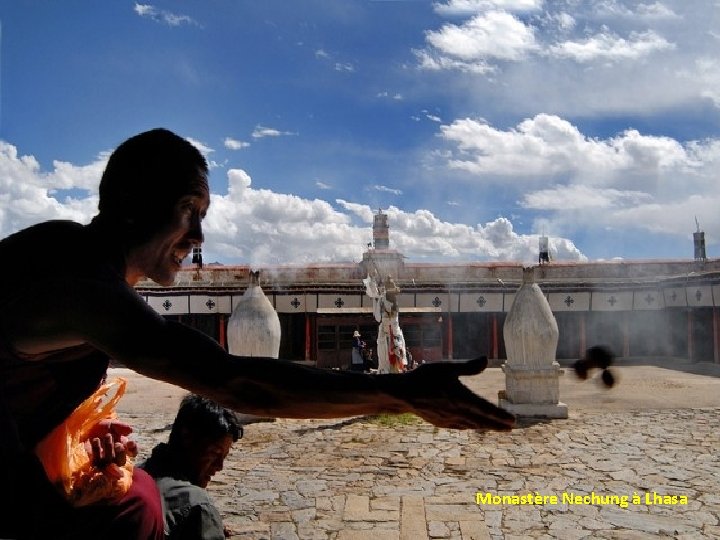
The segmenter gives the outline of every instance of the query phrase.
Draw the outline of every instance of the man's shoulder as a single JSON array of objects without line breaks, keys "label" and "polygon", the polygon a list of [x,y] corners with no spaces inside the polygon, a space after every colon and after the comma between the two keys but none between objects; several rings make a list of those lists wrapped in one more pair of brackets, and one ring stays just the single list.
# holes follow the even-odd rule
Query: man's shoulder
[{"label": "man's shoulder", "polygon": [[23,273],[32,274],[35,270],[45,272],[49,266],[72,263],[74,259],[73,255],[84,254],[91,250],[87,248],[87,236],[84,232],[85,226],[73,221],[46,221],[19,231],[7,237],[0,240],[0,258],[10,265],[23,265]]},{"label": "man's shoulder", "polygon": [[49,235],[56,233],[66,233],[85,229],[85,225],[69,220],[50,220],[44,222],[38,223],[19,230],[7,236],[3,241],[15,240],[19,238]]},{"label": "man's shoulder", "polygon": [[211,503],[211,499],[205,489],[195,485],[188,481],[170,476],[162,476],[154,478],[158,488],[165,500],[171,502],[173,506],[196,506]]},{"label": "man's shoulder", "polygon": [[77,222],[62,220],[53,220],[37,224],[26,228],[14,233],[0,241],[0,250],[14,257],[28,258],[39,255],[41,249],[46,252],[60,249],[62,247],[69,248],[71,242],[76,243],[80,242],[84,234],[85,227]]},{"label": "man's shoulder", "polygon": [[51,234],[56,231],[60,231],[64,232],[78,230],[76,231],[84,230],[85,226],[79,223],[69,220],[50,220],[38,223],[19,230],[8,237],[11,238],[16,236],[42,234]]},{"label": "man's shoulder", "polygon": [[[102,279],[115,278],[118,274],[119,263],[112,259],[113,255],[105,249],[97,236],[93,234],[87,226],[71,221],[54,220],[37,224],[17,232],[0,241],[0,259],[6,262],[5,272],[9,272],[13,265],[22,266],[22,278],[31,281],[40,278],[71,276],[77,278],[85,277]],[[4,272],[0,268],[0,276]]]},{"label": "man's shoulder", "polygon": [[[222,518],[217,508],[206,490],[187,481],[169,476],[162,476],[155,479],[163,501],[166,525],[169,539],[201,538],[206,539],[224,539]],[[199,537],[197,531],[202,531]]]}]

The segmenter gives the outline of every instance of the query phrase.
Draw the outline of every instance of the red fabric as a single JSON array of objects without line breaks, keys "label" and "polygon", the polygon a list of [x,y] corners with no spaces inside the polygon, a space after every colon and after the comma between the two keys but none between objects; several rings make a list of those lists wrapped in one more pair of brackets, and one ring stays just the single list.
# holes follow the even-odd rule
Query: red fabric
[{"label": "red fabric", "polygon": [[114,504],[101,504],[75,509],[70,507],[43,478],[42,466],[35,460],[28,460],[22,467],[21,479],[14,478],[16,486],[21,489],[14,492],[15,497],[6,502],[11,513],[2,516],[0,527],[0,537],[21,540],[162,540],[164,536],[164,524],[161,497],[155,482],[145,471],[135,468],[133,476],[133,483],[127,494]]},{"label": "red fabric", "polygon": [[388,332],[389,330],[389,337],[388,356],[389,364],[397,369],[402,369],[402,366],[399,366],[399,360],[396,355],[395,352],[394,335],[393,337],[392,327],[389,327]]},{"label": "red fabric", "polygon": [[222,348],[227,350],[226,343],[226,327],[224,315],[220,315],[219,318],[219,340],[218,338],[219,343]]},{"label": "red fabric", "polygon": [[154,479],[141,469],[136,468],[133,472],[133,482],[131,488],[125,496],[114,508],[110,515],[110,521],[107,534],[104,538],[120,540],[134,538],[145,540],[160,540],[164,538],[164,531],[163,512],[160,494]]},{"label": "red fabric", "polygon": [[155,482],[145,471],[136,468],[133,472],[133,483],[127,494],[119,501],[113,504],[91,506],[70,511],[64,516],[58,516],[67,527],[54,523],[47,533],[64,529],[65,534],[60,537],[66,540],[89,540],[93,539],[116,540],[162,540],[164,536],[164,527],[161,497]]}]

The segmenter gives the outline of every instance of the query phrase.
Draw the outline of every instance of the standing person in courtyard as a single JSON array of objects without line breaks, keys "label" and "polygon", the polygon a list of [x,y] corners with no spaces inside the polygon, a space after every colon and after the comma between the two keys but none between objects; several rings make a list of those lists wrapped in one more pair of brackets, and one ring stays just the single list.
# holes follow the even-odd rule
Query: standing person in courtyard
[{"label": "standing person in courtyard", "polygon": [[355,330],[353,334],[351,358],[351,371],[365,371],[365,365],[364,352],[366,345],[361,336],[360,331]]},{"label": "standing person in courtyard", "polygon": [[407,351],[403,334],[399,324],[399,308],[397,297],[400,290],[390,275],[383,281],[379,281],[377,270],[374,277],[369,275],[363,281],[367,294],[373,301],[373,316],[379,324],[377,341],[378,373],[383,374],[399,374],[405,372],[408,366]]},{"label": "standing person in courtyard", "polygon": [[[110,157],[99,186],[99,212],[88,225],[64,221],[50,221],[27,228],[0,241],[0,403],[0,480],[2,484],[0,538],[26,538],[61,537],[60,530],[69,538],[156,538],[159,495],[148,486],[144,472],[137,471],[131,489],[132,501],[112,501],[86,512],[99,518],[97,523],[53,498],[53,491],[33,453],[34,446],[99,387],[111,358],[140,374],[176,385],[209,398],[237,411],[267,417],[332,418],[367,414],[411,412],[438,426],[462,429],[511,429],[513,416],[469,391],[457,377],[477,374],[487,366],[486,358],[463,364],[435,364],[401,377],[326,371],[272,359],[233,357],[212,339],[186,325],[161,318],[133,289],[143,276],[165,286],[171,285],[185,258],[203,242],[201,223],[210,205],[207,162],[191,143],[166,129],[155,129],[135,136],[122,143]],[[98,463],[124,459],[128,428],[101,424],[92,435]],[[74,534],[74,524],[85,526],[93,522],[97,533]],[[122,528],[126,525],[139,528],[135,534]]]},{"label": "standing person in courtyard", "polygon": [[223,540],[227,535],[219,512],[205,489],[213,476],[222,469],[233,443],[242,437],[243,429],[234,413],[212,401],[190,393],[182,400],[167,443],[161,443],[154,448],[150,457],[141,467],[154,478],[159,488],[164,504],[166,540]]}]

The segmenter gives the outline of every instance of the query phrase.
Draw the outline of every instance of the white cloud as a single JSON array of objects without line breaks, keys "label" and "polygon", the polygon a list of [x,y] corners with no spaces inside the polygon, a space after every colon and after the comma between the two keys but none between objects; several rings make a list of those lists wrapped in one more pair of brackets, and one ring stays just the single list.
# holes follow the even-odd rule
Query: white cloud
[{"label": "white cloud", "polygon": [[184,138],[198,149],[206,158],[210,154],[215,151],[213,149],[204,143],[195,139],[188,137]]},{"label": "white cloud", "polygon": [[[204,224],[206,260],[229,263],[302,263],[332,261],[359,261],[372,235],[371,226],[374,213],[370,206],[337,199],[337,210],[329,202],[253,188],[251,176],[242,169],[231,169],[226,172],[227,190],[225,195],[211,194],[212,202]],[[58,161],[53,171],[44,173],[33,156],[19,156],[15,147],[0,140],[0,233],[3,237],[29,225],[48,219],[67,219],[88,223],[97,210],[97,185],[108,156],[105,152],[89,165],[78,166]],[[487,259],[524,260],[535,256],[538,241],[534,235],[520,235],[513,232],[511,223],[502,220],[475,227],[459,223],[442,222],[428,210],[406,212],[391,206],[387,211],[390,220],[392,244],[409,258],[432,260],[446,259],[469,260]],[[60,186],[64,189],[82,188],[82,195],[56,200],[49,193]],[[558,238],[558,245],[566,246],[560,258],[582,259],[582,254],[565,241]]]},{"label": "white cloud", "polygon": [[551,16],[558,28],[562,32],[567,32],[575,28],[576,24],[575,18],[571,15],[565,12],[560,12]]},{"label": "white cloud", "polygon": [[319,189],[326,190],[332,189],[332,185],[329,184],[318,180],[316,180],[315,184]]},{"label": "white cloud", "polygon": [[695,228],[696,216],[703,230],[708,231],[708,237],[714,242],[720,231],[720,216],[717,210],[720,206],[720,196],[717,192],[711,194],[696,194],[665,203],[648,203],[630,207],[617,209],[608,216],[608,221],[619,230],[635,227],[640,223],[645,230],[655,233],[687,237]]},{"label": "white cloud", "polygon": [[292,195],[276,193],[265,189],[252,189],[250,176],[244,171],[235,169],[228,171],[229,190],[227,195],[213,195],[211,206],[205,221],[206,251],[210,254],[207,260],[218,259],[228,263],[229,253],[216,251],[219,246],[233,245],[236,256],[249,263],[302,263],[338,260],[351,260],[361,252],[360,248],[365,245],[365,232],[350,225],[350,217],[334,210],[328,202],[317,199],[309,200]]},{"label": "white cloud", "polygon": [[450,0],[446,3],[435,3],[433,7],[438,14],[449,16],[460,15],[468,15],[482,12],[490,10],[501,10],[515,12],[529,12],[538,10],[542,8],[544,0]]},{"label": "white cloud", "polygon": [[590,208],[601,209],[609,209],[629,207],[635,207],[639,204],[652,200],[652,196],[646,193],[635,191],[625,191],[614,189],[604,189],[581,185],[573,185],[569,186],[557,186],[528,193],[523,196],[520,203],[524,208],[561,211],[582,210]]},{"label": "white cloud", "polygon": [[608,33],[598,34],[581,41],[567,41],[550,47],[549,52],[555,56],[573,59],[578,62],[587,62],[597,60],[636,60],[654,53],[674,48],[676,46],[654,32],[650,30],[642,33],[632,32],[627,39]]},{"label": "white cloud", "polygon": [[[390,205],[385,211],[390,226],[391,246],[405,254],[412,253],[414,257],[435,260],[442,258],[465,260],[508,260],[528,262],[537,259],[538,241],[537,234],[525,235],[516,233],[511,222],[505,218],[498,218],[494,221],[473,226],[457,223],[444,222],[427,210],[417,210],[413,212],[406,212]],[[551,238],[552,252],[556,258],[567,260],[586,260],[585,256],[567,239]],[[364,215],[371,209],[367,208]],[[352,211],[358,210],[347,208]]]},{"label": "white cloud", "polygon": [[257,139],[262,138],[269,137],[273,137],[290,136],[297,134],[292,132],[286,131],[282,131],[274,128],[266,127],[258,125],[254,130],[251,135],[252,137]]},{"label": "white cloud", "polygon": [[345,61],[335,60],[336,55],[329,53],[323,49],[317,49],[315,52],[315,57],[320,60],[328,62],[332,67],[336,71],[350,73],[356,72],[356,68],[353,63]]},{"label": "white cloud", "polygon": [[570,174],[595,183],[610,183],[620,175],[637,174],[652,174],[665,171],[675,173],[694,169],[696,162],[678,142],[666,137],[644,136],[634,130],[629,130],[616,137],[605,140],[599,140],[585,136],[574,126],[567,121],[554,115],[540,114],[533,118],[524,120],[517,127],[505,131],[496,129],[485,122],[471,119],[462,119],[441,127],[441,136],[456,145],[458,149],[448,161],[450,167],[464,170],[477,175],[517,176],[521,178],[534,177],[536,181],[562,174]]},{"label": "white cloud", "polygon": [[374,185],[373,188],[374,190],[382,192],[390,193],[394,195],[402,195],[402,190],[390,188],[386,186],[382,185]]},{"label": "white cloud", "polygon": [[461,25],[447,24],[437,31],[427,31],[426,36],[427,42],[442,55],[461,62],[472,62],[489,58],[507,60],[520,60],[525,54],[538,48],[532,27],[526,25],[521,21],[509,13],[498,11],[492,11],[474,17]]},{"label": "white cloud", "polygon": [[572,236],[574,231],[601,228],[620,231],[639,230],[685,237],[688,230],[688,216],[699,215],[710,237],[720,237],[720,219],[712,209],[720,200],[720,185],[717,181],[717,168],[720,163],[720,139],[680,142],[671,138],[645,135],[632,128],[607,139],[588,138],[570,123],[556,116],[543,114],[527,120],[508,130],[499,130],[482,121],[463,119],[442,127],[441,135],[456,146],[450,157],[443,157],[449,167],[466,173],[466,181],[489,186],[496,185],[517,194],[519,207],[545,218],[552,228],[565,236]]},{"label": "white cloud", "polygon": [[700,95],[705,98],[712,100],[716,107],[720,108],[720,62],[716,58],[706,57],[702,57],[695,60],[695,70],[689,72],[683,71],[681,76],[686,76],[690,85],[694,82],[700,85]]},{"label": "white cloud", "polygon": [[77,166],[67,162],[57,160],[53,161],[54,171],[46,176],[47,184],[47,188],[66,189],[84,189],[96,194],[99,182],[110,154],[109,152],[101,152],[93,163],[83,166]]},{"label": "white cloud", "polygon": [[[445,140],[458,148],[452,153],[485,170],[472,176],[501,184],[518,194],[518,208],[534,212],[536,223],[543,223],[543,231],[554,231],[550,238],[554,260],[585,260],[580,250],[568,239],[574,227],[640,228],[661,234],[684,235],[694,223],[687,224],[696,215],[710,237],[720,234],[720,187],[715,179],[720,160],[720,140],[693,141],[683,144],[668,138],[646,136],[633,129],[604,140],[587,137],[565,120],[551,115],[538,115],[509,130],[498,130],[482,121],[462,120],[443,127]],[[214,193],[205,226],[207,260],[228,263],[301,263],[331,261],[359,261],[370,238],[373,210],[369,205],[338,199],[333,203],[255,188],[249,173],[237,168],[226,172],[227,194]],[[20,156],[14,146],[0,141],[0,232],[3,236],[45,219],[70,219],[87,224],[97,209],[97,184],[108,155],[102,152],[94,161],[81,167],[57,159],[47,173],[32,156]],[[391,222],[391,244],[412,260],[499,260],[534,261],[537,253],[537,234],[519,234],[510,219],[502,217],[477,225],[445,221],[426,209],[407,211],[390,206],[386,211]],[[64,197],[52,195],[56,190],[70,190]],[[385,192],[401,192],[385,186],[375,186]],[[528,172],[521,176],[506,177],[513,171]],[[457,201],[442,199],[454,208],[459,208]],[[487,170],[506,179],[488,176]],[[318,187],[327,186],[318,180]]]},{"label": "white cloud", "polygon": [[718,107],[717,71],[712,64],[699,59],[714,59],[717,55],[716,29],[713,25],[712,7],[698,2],[630,2],[624,1],[588,2],[568,1],[536,3],[541,9],[514,16],[511,9],[523,10],[520,4],[477,0],[457,0],[435,5],[460,21],[427,30],[425,47],[413,50],[418,69],[429,71],[461,72],[461,77],[447,76],[447,88],[476,103],[478,112],[486,107],[528,115],[543,111],[574,116],[656,114],[658,110],[678,109],[709,98]]},{"label": "white cloud", "polygon": [[341,199],[336,199],[336,203],[353,215],[358,217],[363,224],[372,224],[374,213],[370,207],[364,204],[354,203]]},{"label": "white cloud", "polygon": [[466,61],[453,59],[436,53],[435,51],[421,50],[414,50],[413,52],[417,58],[421,69],[433,71],[448,70],[456,70],[462,72],[480,75],[494,73],[496,70],[495,66],[490,65],[484,60]]},{"label": "white cloud", "polygon": [[139,16],[148,18],[154,21],[166,24],[170,26],[179,26],[186,24],[200,26],[197,22],[189,16],[176,14],[166,10],[162,10],[150,4],[141,4],[135,3],[134,10]]},{"label": "white cloud", "polygon": [[185,139],[198,149],[205,158],[208,164],[208,168],[211,170],[217,168],[223,167],[227,162],[227,160],[221,163],[219,163],[209,157],[215,150],[203,142],[197,140],[190,137],[186,137]]},{"label": "white cloud", "polygon": [[680,17],[670,8],[661,2],[656,2],[649,4],[638,4],[636,12],[641,18],[654,19],[679,19]]},{"label": "white cloud", "polygon": [[[4,237],[23,228],[47,219],[68,219],[87,224],[97,209],[97,189],[102,171],[107,160],[107,153],[101,153],[93,163],[83,166],[74,166],[64,161],[54,161],[54,171],[42,172],[36,159],[32,156],[19,155],[16,147],[0,140],[0,237]],[[74,190],[60,200],[52,196],[58,189]]]},{"label": "white cloud", "polygon": [[388,98],[397,101],[402,101],[404,98],[402,94],[400,93],[390,94],[390,93],[386,91],[381,91],[383,92],[378,92],[376,95],[377,98]]},{"label": "white cloud", "polygon": [[663,20],[675,19],[680,17],[674,11],[662,2],[632,4],[631,6],[626,5],[621,3],[616,0],[604,0],[595,3],[594,7],[598,16],[605,17],[614,17]]},{"label": "white cloud", "polygon": [[224,145],[226,149],[233,150],[238,150],[249,147],[251,143],[247,142],[238,140],[228,137],[226,137],[224,141]]},{"label": "white cloud", "polygon": [[343,72],[347,72],[351,73],[355,71],[355,68],[353,64],[349,63],[336,62],[333,68],[337,71]]}]

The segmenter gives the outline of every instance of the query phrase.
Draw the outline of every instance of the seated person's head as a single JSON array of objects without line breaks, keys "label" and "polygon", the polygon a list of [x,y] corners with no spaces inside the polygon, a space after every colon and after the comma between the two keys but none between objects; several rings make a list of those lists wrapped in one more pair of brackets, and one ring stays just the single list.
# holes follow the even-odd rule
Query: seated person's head
[{"label": "seated person's head", "polygon": [[168,444],[173,454],[176,464],[181,467],[188,480],[194,484],[204,488],[215,473],[220,471],[233,443],[243,436],[243,429],[236,416],[233,412],[212,401],[197,395],[190,394],[183,399],[171,431]]}]

